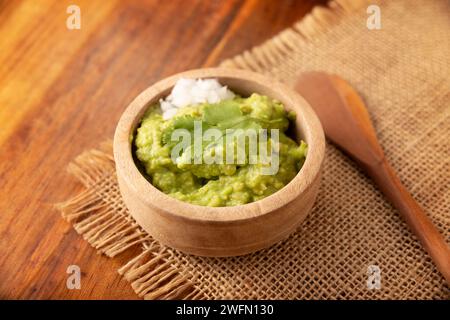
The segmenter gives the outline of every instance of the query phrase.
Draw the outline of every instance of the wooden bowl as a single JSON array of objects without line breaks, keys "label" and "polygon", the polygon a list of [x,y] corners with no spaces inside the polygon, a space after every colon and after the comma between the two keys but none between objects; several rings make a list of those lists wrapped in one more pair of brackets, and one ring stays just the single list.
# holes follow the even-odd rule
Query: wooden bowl
[{"label": "wooden bowl", "polygon": [[[233,256],[246,254],[268,247],[285,238],[295,230],[311,210],[319,189],[321,168],[324,156],[325,144],[323,131],[318,118],[305,100],[288,87],[272,79],[249,71],[211,68],[187,71],[167,78],[151,86],[134,99],[124,112],[116,128],[114,140],[114,155],[121,194],[131,214],[140,226],[161,243],[186,253],[204,256]],[[292,181],[279,191],[261,200],[248,204],[230,207],[209,207],[195,205],[177,200],[161,192],[148,181],[137,168],[132,155],[132,137],[144,113],[151,104],[168,95],[179,77],[190,78],[217,78],[222,85],[226,85],[232,90],[244,96],[254,93],[262,94],[281,101],[288,110],[294,110],[297,115],[295,130],[295,137],[298,141],[302,138],[309,146],[308,153],[303,167]]]}]

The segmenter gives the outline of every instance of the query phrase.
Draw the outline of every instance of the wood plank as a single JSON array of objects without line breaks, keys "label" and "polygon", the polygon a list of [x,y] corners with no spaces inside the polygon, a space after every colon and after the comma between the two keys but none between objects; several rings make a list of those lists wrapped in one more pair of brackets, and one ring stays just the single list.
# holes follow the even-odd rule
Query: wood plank
[{"label": "wood plank", "polygon": [[[22,120],[22,116],[41,98],[60,74],[68,62],[79,49],[99,27],[114,6],[115,1],[108,1],[101,4],[97,1],[80,1],[80,5],[86,14],[83,19],[83,28],[78,31],[71,31],[66,28],[65,22],[67,5],[62,1],[49,0],[41,2],[24,1],[20,2],[10,2],[18,6],[0,23],[0,61],[5,61],[0,66],[0,119],[8,119],[0,128],[0,144],[9,136],[16,125]],[[40,85],[36,89],[36,84]]]},{"label": "wood plank", "polygon": [[[158,79],[179,71],[211,64],[260,42],[303,16],[313,6],[313,1],[219,1],[181,0],[161,2],[156,0],[140,1],[96,1],[78,0],[82,18],[82,29],[70,31],[65,27],[67,1],[48,0],[36,2],[30,0],[1,2],[0,10],[0,158],[0,298],[36,298],[133,299],[137,298],[127,282],[117,274],[117,268],[136,252],[128,252],[117,258],[111,259],[98,255],[60,216],[52,204],[66,199],[80,190],[81,186],[65,172],[66,164],[83,150],[94,147],[100,142],[112,136],[117,121],[122,111],[135,95]],[[67,290],[66,285],[66,267],[71,264],[80,265],[83,274],[81,290]]]}]

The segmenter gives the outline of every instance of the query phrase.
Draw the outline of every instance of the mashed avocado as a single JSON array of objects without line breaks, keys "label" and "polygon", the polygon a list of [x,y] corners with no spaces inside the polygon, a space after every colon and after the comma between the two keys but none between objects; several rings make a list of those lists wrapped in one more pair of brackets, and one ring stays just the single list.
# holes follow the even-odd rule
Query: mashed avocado
[{"label": "mashed avocado", "polygon": [[[303,164],[308,146],[302,141],[299,145],[285,134],[291,120],[295,118],[295,114],[286,111],[280,102],[258,94],[253,94],[247,98],[236,97],[231,100],[226,100],[213,104],[206,103],[180,108],[170,120],[163,120],[160,108],[152,105],[144,116],[135,136],[136,155],[152,184],[164,193],[180,200],[203,206],[231,206],[249,203],[267,197],[283,187],[293,179]],[[268,140],[268,145],[258,144],[258,156],[265,147],[270,152],[277,145],[275,154],[278,158],[277,170],[272,174],[264,173],[264,169],[271,165],[262,161],[251,159],[249,149],[250,138],[244,136],[245,143],[244,158],[238,159],[239,150],[238,137],[248,129],[262,132],[266,129]],[[193,143],[187,143],[184,149],[178,151],[177,141],[173,141],[175,130],[180,129],[185,133],[193,133],[199,126],[204,132],[214,128],[216,135],[207,141],[202,141],[200,145]],[[206,161],[206,157],[222,155],[225,160],[227,147],[235,150],[232,162],[213,163]],[[276,143],[272,129],[279,129]],[[201,150],[200,158],[193,150]],[[262,136],[256,136],[259,143]]]}]

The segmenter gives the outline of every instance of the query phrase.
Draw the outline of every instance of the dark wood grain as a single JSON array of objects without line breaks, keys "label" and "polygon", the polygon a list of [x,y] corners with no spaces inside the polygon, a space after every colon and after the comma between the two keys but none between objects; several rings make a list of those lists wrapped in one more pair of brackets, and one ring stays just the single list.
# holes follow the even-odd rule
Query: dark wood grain
[{"label": "dark wood grain", "polygon": [[[299,19],[320,1],[197,1],[193,0],[159,1],[98,1],[79,0],[75,2],[81,8],[82,30],[68,30],[65,24],[67,6],[73,2],[55,0],[31,1],[0,1],[0,8],[0,274],[0,298],[106,299],[133,299],[137,298],[127,282],[117,274],[117,269],[135,253],[131,251],[113,259],[98,255],[61,217],[53,207],[54,203],[64,200],[80,191],[82,187],[65,172],[68,162],[85,149],[95,147],[100,142],[111,137],[120,114],[135,95],[158,79],[179,71],[213,64],[261,42]],[[82,272],[81,290],[67,290],[66,285],[66,267],[72,264],[80,265]]]}]

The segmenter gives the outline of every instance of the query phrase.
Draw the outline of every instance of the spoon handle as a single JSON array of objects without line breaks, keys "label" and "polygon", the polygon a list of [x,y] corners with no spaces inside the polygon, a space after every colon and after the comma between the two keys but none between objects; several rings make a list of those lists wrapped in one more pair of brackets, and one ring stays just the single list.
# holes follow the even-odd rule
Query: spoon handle
[{"label": "spoon handle", "polygon": [[376,165],[371,167],[367,170],[369,174],[377,184],[380,189],[384,194],[400,212],[413,232],[419,239],[433,260],[437,268],[445,278],[448,284],[450,284],[450,248],[441,234],[421,207],[414,199],[405,187],[401,182],[394,170],[387,161],[384,159]]}]

